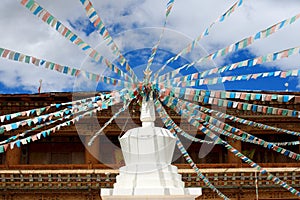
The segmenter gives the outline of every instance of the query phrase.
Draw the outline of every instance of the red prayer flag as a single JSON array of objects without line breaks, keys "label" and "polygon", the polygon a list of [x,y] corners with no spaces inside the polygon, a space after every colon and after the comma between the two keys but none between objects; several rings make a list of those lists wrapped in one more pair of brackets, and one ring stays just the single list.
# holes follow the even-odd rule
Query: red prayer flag
[{"label": "red prayer flag", "polygon": [[85,11],[89,11],[89,10],[92,6],[90,2],[89,2],[85,9],[87,10]]},{"label": "red prayer flag", "polygon": [[29,1],[27,0],[22,0],[21,3],[21,5],[25,6],[25,4]]},{"label": "red prayer flag", "polygon": [[46,12],[44,16],[42,18],[43,21],[45,21],[49,18],[50,14],[49,12]]},{"label": "red prayer flag", "polygon": [[97,26],[100,22],[101,21],[100,18],[97,18],[94,23],[94,26]]}]

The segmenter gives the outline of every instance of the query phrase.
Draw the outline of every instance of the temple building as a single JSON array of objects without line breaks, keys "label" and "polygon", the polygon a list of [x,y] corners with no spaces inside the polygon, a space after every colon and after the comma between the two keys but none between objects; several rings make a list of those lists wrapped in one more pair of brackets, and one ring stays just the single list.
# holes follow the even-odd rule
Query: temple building
[{"label": "temple building", "polygon": [[[119,146],[118,138],[128,130],[141,125],[140,118],[140,105],[136,102],[131,102],[128,112],[122,113],[107,127],[91,147],[86,146],[87,142],[95,132],[109,120],[118,109],[122,107],[121,104],[109,109],[99,111],[96,115],[86,116],[75,124],[63,127],[46,137],[34,138],[25,145],[16,145],[12,149],[8,147],[0,156],[0,195],[4,200],[46,199],[100,199],[100,188],[112,188],[119,168],[125,164]],[[275,199],[298,199],[298,198],[260,174],[220,145],[205,145],[197,143],[191,143],[182,137],[182,142],[187,145],[190,155],[201,171],[218,189],[231,199],[236,200],[254,199],[258,196],[260,200]],[[300,164],[291,158],[265,148],[252,144],[225,139],[237,149],[278,177],[285,181],[296,189],[300,190]],[[6,94],[0,95],[0,115],[4,115],[65,102],[69,102],[75,99],[86,98],[95,94],[87,93],[43,93],[41,94]],[[257,122],[277,127],[300,132],[299,118],[257,113],[247,110],[227,109],[226,113]],[[202,187],[203,195],[198,199],[220,199],[217,195],[205,185],[180,155],[176,149],[173,164],[177,166],[184,182],[187,187]],[[270,130],[266,130],[232,122],[226,119],[224,121],[267,141],[274,142],[281,142],[298,141],[299,137]],[[259,102],[270,106],[300,111],[300,93],[288,93],[296,96],[287,102]],[[185,119],[177,115],[174,111],[167,109],[167,111],[175,122],[187,132],[194,133],[197,138],[205,139],[204,135],[191,126]],[[33,127],[28,125],[16,130],[5,132],[0,135],[1,142],[9,137],[21,133]],[[284,147],[296,153],[300,153],[300,144]],[[162,121],[157,117],[156,126],[163,126]],[[31,134],[40,132],[40,130],[34,130]],[[98,123],[90,123],[94,119]]]}]

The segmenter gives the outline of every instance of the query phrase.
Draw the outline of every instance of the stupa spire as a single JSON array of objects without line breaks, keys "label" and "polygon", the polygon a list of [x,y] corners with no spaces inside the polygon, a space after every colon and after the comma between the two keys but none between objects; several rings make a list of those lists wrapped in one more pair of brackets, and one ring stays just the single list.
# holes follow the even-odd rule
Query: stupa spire
[{"label": "stupa spire", "polygon": [[154,127],[154,123],[156,118],[155,115],[155,110],[153,98],[153,94],[154,93],[150,92],[149,97],[145,96],[143,97],[141,109],[140,119],[142,122],[142,127]]}]

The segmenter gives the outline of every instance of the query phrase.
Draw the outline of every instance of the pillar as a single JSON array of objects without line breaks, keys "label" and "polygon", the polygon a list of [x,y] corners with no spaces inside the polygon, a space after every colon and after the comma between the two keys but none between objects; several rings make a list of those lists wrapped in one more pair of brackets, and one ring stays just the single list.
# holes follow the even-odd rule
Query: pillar
[{"label": "pillar", "polygon": [[8,149],[5,154],[5,165],[9,166],[10,165],[16,165],[20,164],[21,156],[21,152],[22,154],[21,148],[18,148],[16,147],[12,149],[8,148]]},{"label": "pillar", "polygon": [[[242,163],[242,160],[234,155],[233,153],[228,150],[228,163],[233,164],[239,164],[240,167]],[[242,145],[241,141],[237,140],[235,141],[231,139],[227,142],[240,152],[242,151]]]},{"label": "pillar", "polygon": [[86,136],[85,139],[85,163],[88,164],[97,164],[99,163],[100,153],[100,144],[99,137],[96,138],[92,146],[89,146],[87,145],[91,137],[90,136]]}]

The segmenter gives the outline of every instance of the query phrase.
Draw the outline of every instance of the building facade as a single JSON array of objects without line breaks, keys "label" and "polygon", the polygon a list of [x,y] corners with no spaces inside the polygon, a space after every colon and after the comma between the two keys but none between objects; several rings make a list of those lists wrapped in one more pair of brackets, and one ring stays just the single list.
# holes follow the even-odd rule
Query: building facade
[{"label": "building facade", "polygon": [[[128,112],[123,113],[104,130],[105,134],[100,136],[90,148],[86,144],[92,135],[100,129],[122,105],[118,105],[111,109],[102,110],[95,115],[86,117],[72,125],[64,127],[49,136],[12,149],[8,148],[4,153],[0,154],[0,196],[4,199],[100,199],[100,188],[107,187],[112,187],[118,172],[118,168],[124,164],[119,146],[118,139],[125,131],[140,125],[139,116],[139,104],[132,101]],[[188,145],[188,151],[195,162],[212,183],[231,199],[256,199],[256,194],[261,199],[299,199],[294,196],[255,171],[221,146],[203,146],[197,143],[190,143],[183,139],[181,140]],[[227,140],[237,149],[297,189],[300,189],[300,164],[296,161],[285,156],[255,145],[231,140]],[[54,103],[68,102],[78,98],[85,98],[94,94],[86,93],[73,94],[69,93],[47,93],[43,94],[25,95],[20,94],[12,95],[0,95],[0,105],[1,115],[48,106]],[[228,109],[226,112],[243,118],[278,127],[300,132],[300,124],[298,118],[270,115],[263,115],[247,111]],[[203,196],[198,199],[218,199],[218,196],[206,187],[180,155],[177,150],[174,155],[174,163],[178,168],[187,187],[203,187]],[[286,141],[299,141],[298,137],[269,130],[264,130],[234,123],[226,120],[225,122],[235,126],[267,141],[281,142]],[[206,138],[173,111],[167,110],[177,124],[187,132],[195,133],[198,138]],[[300,101],[296,97],[287,103],[269,102],[263,102],[263,104],[300,111]],[[25,126],[20,129],[3,133],[0,137],[2,141],[13,135],[17,135],[27,130],[29,126]],[[299,145],[285,147],[295,152],[300,153]],[[156,126],[163,126],[161,120],[157,117]],[[39,129],[31,133],[37,133]]]}]

